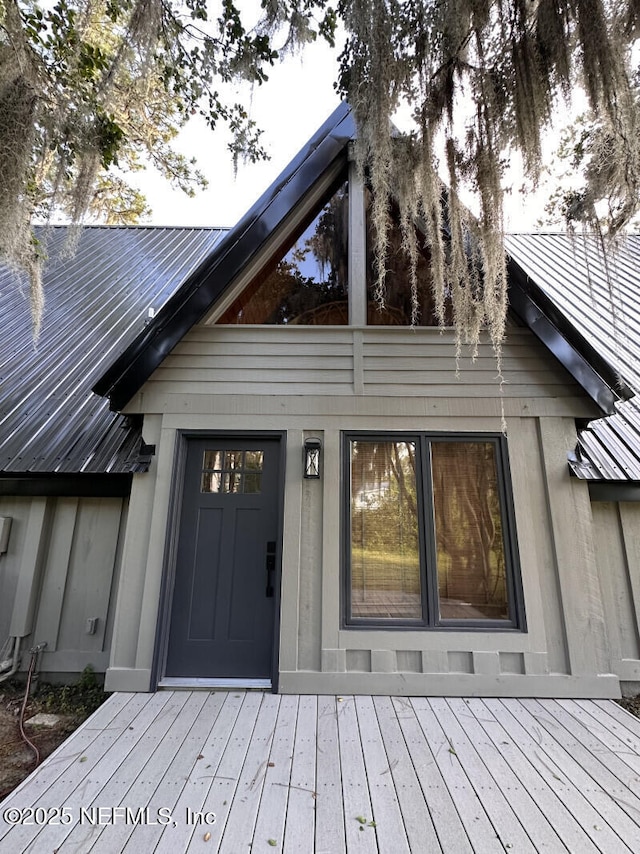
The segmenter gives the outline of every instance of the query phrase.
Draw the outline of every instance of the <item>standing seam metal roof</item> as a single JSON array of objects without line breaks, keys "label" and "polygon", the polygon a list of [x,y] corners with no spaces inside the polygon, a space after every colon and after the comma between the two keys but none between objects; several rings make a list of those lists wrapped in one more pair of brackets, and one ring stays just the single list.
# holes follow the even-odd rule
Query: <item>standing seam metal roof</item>
[{"label": "standing seam metal roof", "polygon": [[3,319],[2,361],[0,365],[0,471],[6,475],[28,473],[132,472],[145,467],[137,458],[141,442],[140,428],[126,417],[110,411],[108,403],[90,390],[105,365],[114,360],[145,327],[149,308],[160,309],[193,270],[197,268],[226,233],[226,228],[87,227],[80,232],[78,248],[71,255],[67,248],[68,228],[55,226],[43,234],[49,259],[44,271],[45,307],[41,337],[33,344],[27,282],[5,267],[0,270],[0,315]]},{"label": "standing seam metal roof", "polygon": [[569,456],[570,468],[578,477],[593,480],[640,481],[640,234],[629,235],[605,251],[595,235],[571,236],[565,233],[510,234],[506,240],[508,254],[620,376],[620,385],[629,387],[634,396],[627,400],[614,402],[614,414],[593,421],[580,432],[577,447]]}]

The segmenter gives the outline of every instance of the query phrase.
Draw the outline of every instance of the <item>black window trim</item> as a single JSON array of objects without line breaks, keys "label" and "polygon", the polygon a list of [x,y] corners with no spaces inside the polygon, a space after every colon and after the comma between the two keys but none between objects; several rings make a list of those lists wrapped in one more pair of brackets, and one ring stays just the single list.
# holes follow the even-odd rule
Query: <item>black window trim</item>
[{"label": "black window trim", "polygon": [[[461,432],[406,430],[348,430],[341,433],[341,496],[341,567],[342,591],[341,628],[347,630],[433,631],[510,632],[524,633],[527,629],[508,451],[506,436],[499,432]],[[408,619],[351,618],[351,526],[350,522],[351,490],[351,444],[354,440],[415,442],[419,453],[421,476],[416,484],[418,503],[423,509],[418,520],[421,563],[423,620]],[[431,444],[444,441],[451,442],[490,442],[494,445],[506,564],[506,580],[509,610],[512,620],[443,620],[437,618],[438,589],[436,572],[429,571],[429,566],[435,566],[435,546],[434,523],[427,524],[427,518],[433,519],[433,493],[431,479]]]}]

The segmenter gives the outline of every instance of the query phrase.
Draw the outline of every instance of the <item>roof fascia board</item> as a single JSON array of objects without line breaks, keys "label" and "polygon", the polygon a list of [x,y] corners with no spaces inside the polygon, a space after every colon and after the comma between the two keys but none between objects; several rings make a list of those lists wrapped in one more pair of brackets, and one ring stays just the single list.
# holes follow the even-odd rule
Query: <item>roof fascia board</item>
[{"label": "roof fascia board", "polygon": [[106,474],[102,473],[76,474],[39,473],[31,476],[27,474],[0,476],[0,496],[55,496],[108,498],[113,497],[126,497],[130,495],[133,475],[129,474]]},{"label": "roof fascia board", "polygon": [[634,396],[632,392],[609,363],[602,358],[514,259],[508,258],[509,296],[510,305],[534,334],[556,357],[605,414],[615,413],[614,402]]},{"label": "roof fascia board", "polygon": [[589,482],[588,487],[591,501],[619,502],[624,501],[631,501],[636,502],[640,501],[640,483],[614,483],[603,481]]},{"label": "roof fascia board", "polygon": [[92,388],[100,396],[109,396],[112,409],[121,410],[191,327],[201,319],[268,239],[337,158],[346,152],[348,142],[355,134],[355,126],[347,103],[342,103],[241,220],[230,231],[213,252],[185,282],[146,328],[112,364]]}]

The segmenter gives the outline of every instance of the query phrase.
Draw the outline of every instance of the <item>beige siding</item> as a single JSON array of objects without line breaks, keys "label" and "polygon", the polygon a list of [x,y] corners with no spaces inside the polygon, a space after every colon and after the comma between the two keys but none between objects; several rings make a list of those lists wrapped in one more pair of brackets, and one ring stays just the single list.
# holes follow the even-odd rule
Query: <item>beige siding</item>
[{"label": "beige siding", "polygon": [[[23,637],[22,647],[27,650],[38,643],[47,642],[41,662],[41,670],[46,673],[77,673],[90,663],[98,672],[104,672],[108,664],[113,620],[113,608],[126,515],[126,502],[116,498],[4,498],[0,499],[0,515],[11,516],[13,520],[8,553],[0,557],[0,633],[2,640],[14,633]],[[89,620],[93,621],[94,633],[87,632]],[[28,655],[23,655],[22,668],[28,665]],[[35,518],[43,520],[36,528]]]},{"label": "beige siding", "polygon": [[427,384],[430,397],[461,398],[494,398],[498,389],[505,398],[583,398],[580,388],[527,330],[511,329],[502,356],[502,387],[498,379],[495,358],[489,343],[481,343],[476,359],[472,361],[465,347],[456,372],[454,333],[430,329],[403,329],[296,327],[221,327],[201,325],[191,330],[155,372],[147,386],[156,394],[239,394],[322,395],[423,396]]},{"label": "beige siding", "polygon": [[25,539],[32,499],[24,497],[1,497],[0,502],[0,515],[12,518],[12,523],[7,552],[0,556],[0,642],[1,644],[9,634],[12,621],[13,606],[16,595],[22,555],[25,547]]},{"label": "beige siding", "polygon": [[[465,354],[455,375],[455,343],[450,333],[427,329],[287,327],[221,327],[201,325],[190,331],[132,401],[127,411],[142,413],[159,446],[146,486],[132,496],[134,519],[125,552],[133,557],[129,580],[121,586],[118,609],[121,614],[109,677],[112,688],[148,690],[164,560],[161,534],[169,511],[177,436],[179,430],[230,431],[281,430],[287,437],[280,641],[280,691],[568,696],[616,696],[620,686],[611,666],[611,644],[597,570],[587,483],[571,479],[565,457],[575,442],[575,418],[597,415],[596,409],[562,367],[527,330],[511,329],[504,348],[502,392],[490,346],[482,344],[475,363]],[[502,410],[506,420],[527,623],[527,632],[346,630],[341,627],[341,437],[344,430],[439,430],[457,432],[500,431]],[[301,451],[305,434],[323,437],[323,480],[313,483],[301,478]]]},{"label": "beige siding", "polygon": [[593,502],[593,513],[597,561],[602,587],[605,612],[611,638],[612,669],[625,681],[640,682],[640,503]]}]

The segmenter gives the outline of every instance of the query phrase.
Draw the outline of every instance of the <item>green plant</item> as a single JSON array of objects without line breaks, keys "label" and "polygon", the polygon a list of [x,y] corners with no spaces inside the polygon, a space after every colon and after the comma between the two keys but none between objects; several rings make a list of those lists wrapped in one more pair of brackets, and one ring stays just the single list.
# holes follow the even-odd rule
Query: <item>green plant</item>
[{"label": "green plant", "polygon": [[39,687],[37,698],[48,712],[74,715],[86,717],[98,708],[108,697],[98,680],[92,665],[87,665],[76,683],[65,685],[56,685],[44,684]]}]

